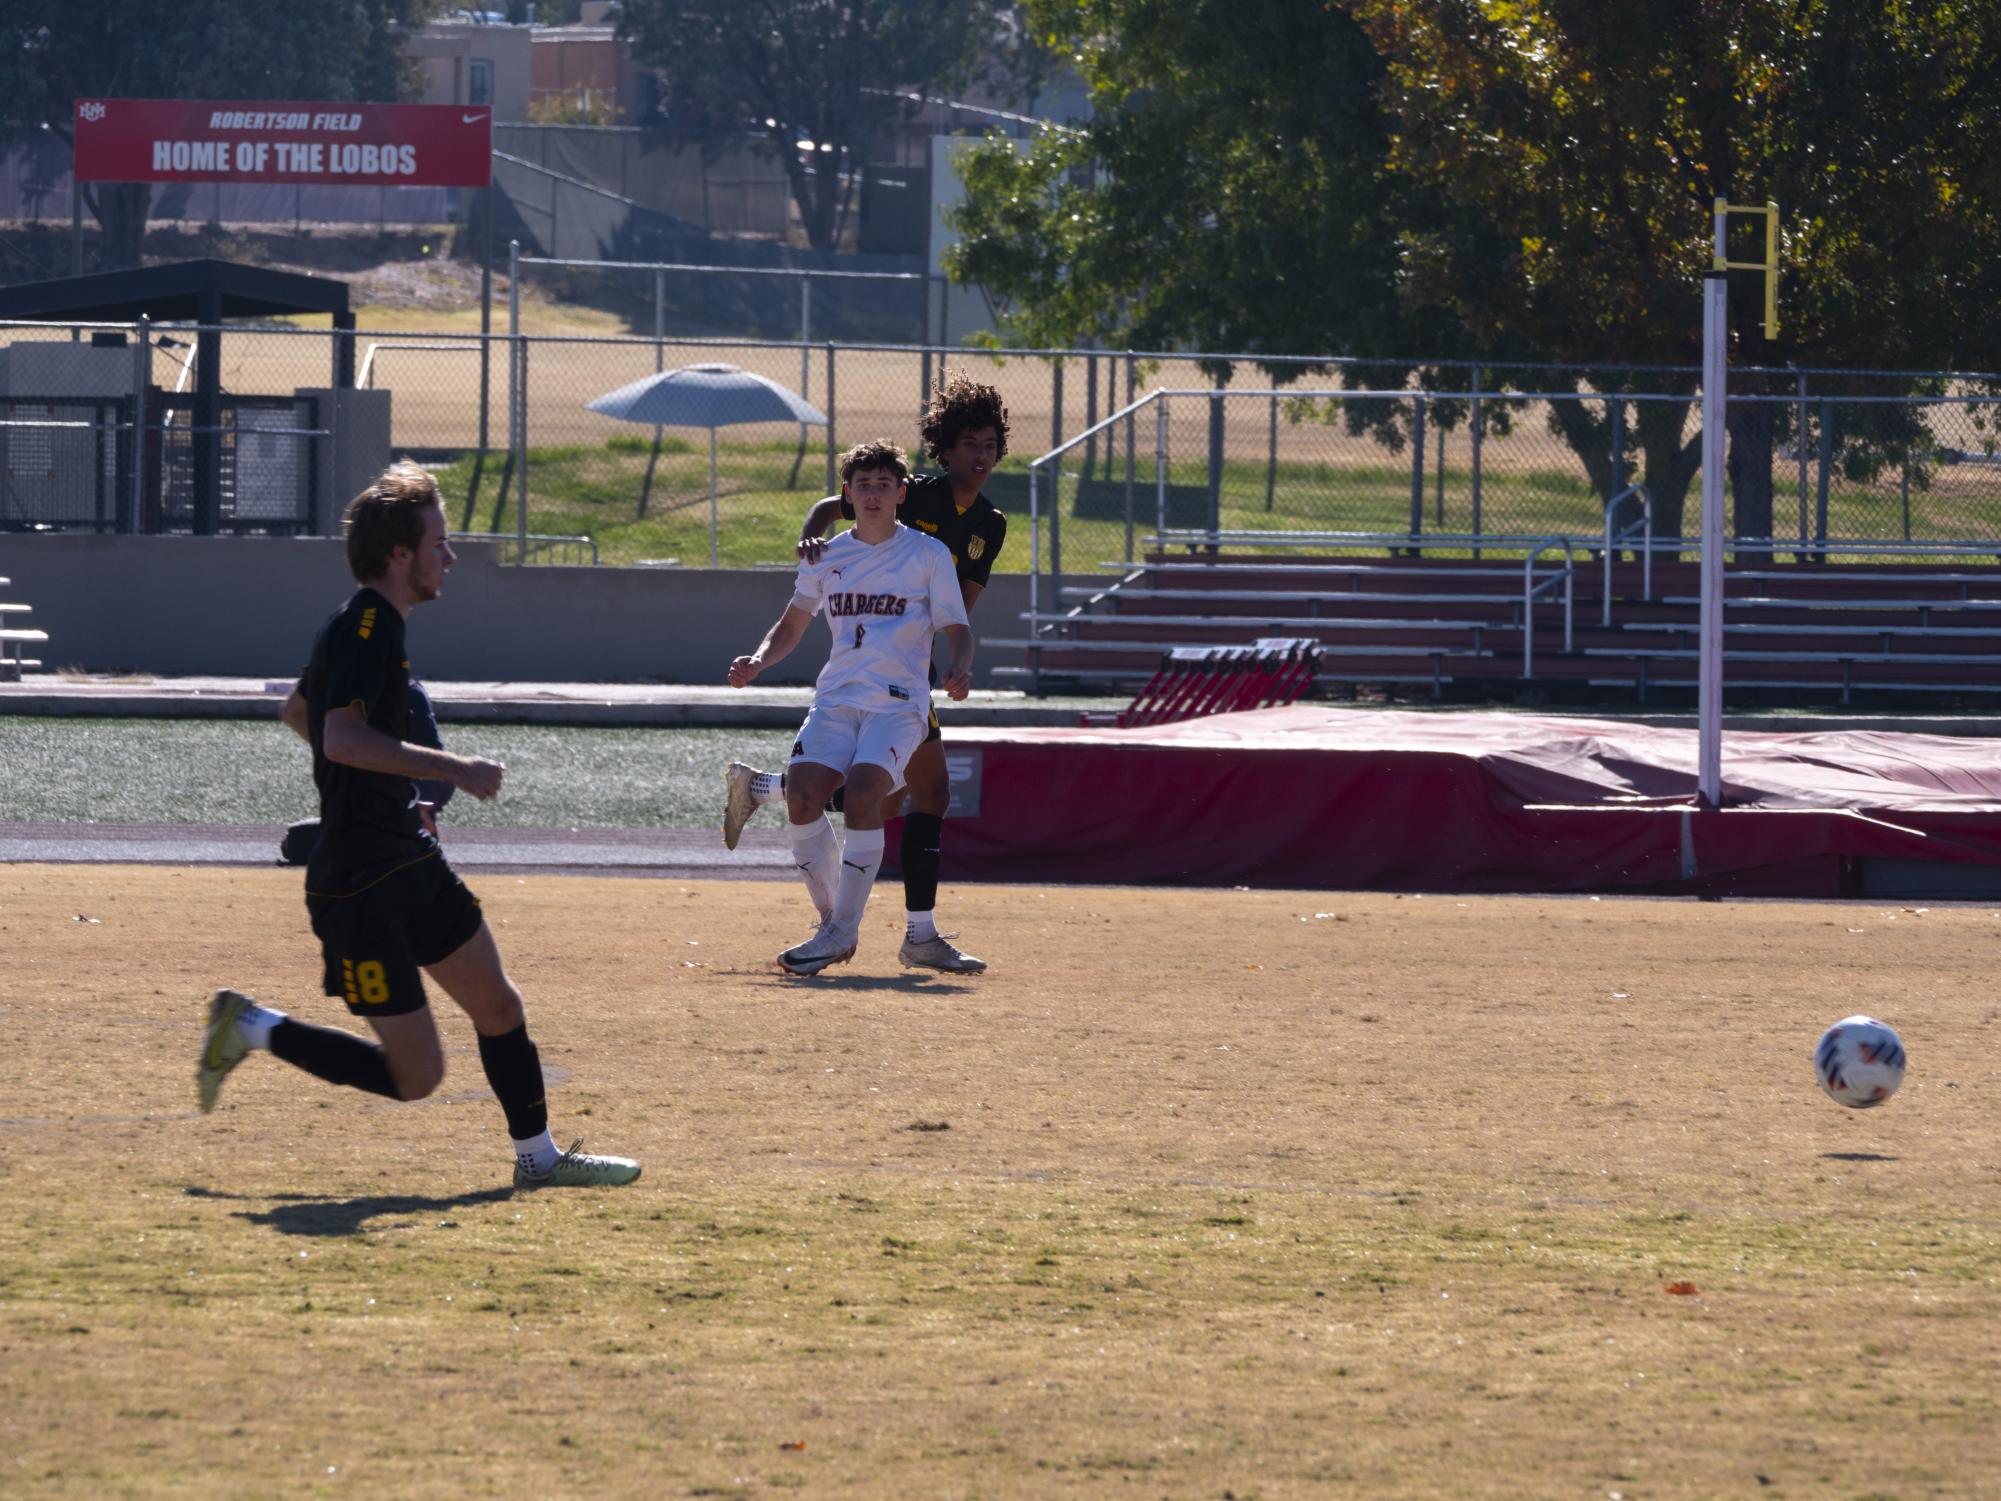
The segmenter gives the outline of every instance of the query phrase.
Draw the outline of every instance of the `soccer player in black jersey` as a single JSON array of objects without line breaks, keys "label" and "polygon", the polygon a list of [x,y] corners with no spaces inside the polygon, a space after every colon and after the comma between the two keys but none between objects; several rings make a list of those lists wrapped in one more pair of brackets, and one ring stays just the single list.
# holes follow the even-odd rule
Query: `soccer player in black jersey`
[{"label": "soccer player in black jersey", "polygon": [[404,618],[412,607],[438,598],[453,557],[435,479],[413,463],[389,468],[346,509],[346,546],[357,591],[320,629],[305,672],[280,716],[309,743],[321,805],[321,836],[306,868],[306,904],[324,956],[324,989],[369,1023],[379,1041],[300,1022],[228,988],[214,993],[198,1066],[198,1104],[212,1111],[223,1079],[253,1050],[264,1050],[321,1079],[394,1099],[413,1100],[432,1094],[444,1076],[443,1054],[420,974],[426,971],[473,1020],[483,1068],[513,1137],[516,1187],[619,1185],[639,1177],[640,1165],[630,1159],[559,1151],[551,1137],[539,1054],[528,1034],[522,998],[507,976],[477,900],[449,867],[421,805],[417,781],[440,779],[483,801],[499,793],[503,765],[413,743]]},{"label": "soccer player in black jersey", "polygon": [[[896,519],[935,538],[951,550],[968,614],[983,591],[1006,537],[1006,518],[982,493],[983,484],[1007,451],[1008,415],[998,391],[963,374],[947,373],[920,418],[920,437],[942,472],[911,477]],[[950,788],[935,709],[927,741],[908,763],[906,778],[909,794],[900,847],[908,926],[899,956],[902,963],[954,973],[981,973],[987,963],[958,949],[934,924],[943,826]],[[724,844],[734,849],[744,824],[759,805],[784,799],[784,777],[732,761],[726,770],[727,796],[723,824]],[[852,506],[839,494],[815,503],[804,520],[797,550],[802,560],[816,562],[835,517],[855,518]]]}]

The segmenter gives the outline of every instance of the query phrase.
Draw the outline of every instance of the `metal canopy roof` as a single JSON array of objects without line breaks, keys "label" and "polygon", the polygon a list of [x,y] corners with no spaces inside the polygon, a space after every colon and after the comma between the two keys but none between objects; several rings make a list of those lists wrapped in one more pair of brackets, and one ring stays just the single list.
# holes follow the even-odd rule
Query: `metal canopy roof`
[{"label": "metal canopy roof", "polygon": [[154,320],[187,322],[318,313],[334,314],[336,326],[352,326],[347,282],[208,258],[0,287],[0,318],[119,322],[148,316]]}]

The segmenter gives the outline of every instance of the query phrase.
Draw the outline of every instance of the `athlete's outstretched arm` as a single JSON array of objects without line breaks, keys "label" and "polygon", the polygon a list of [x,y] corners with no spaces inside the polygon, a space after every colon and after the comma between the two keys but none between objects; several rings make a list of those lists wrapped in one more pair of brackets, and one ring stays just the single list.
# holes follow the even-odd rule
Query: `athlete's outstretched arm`
[{"label": "athlete's outstretched arm", "polygon": [[814,617],[796,605],[788,605],[786,611],[774,624],[757,650],[752,655],[736,657],[728,669],[728,680],[732,687],[742,688],[752,682],[763,669],[783,659],[799,642]]},{"label": "athlete's outstretched arm", "polygon": [[948,649],[948,664],[940,685],[948,697],[956,701],[965,699],[970,691],[972,665],[974,652],[974,639],[968,626],[961,624],[947,624],[940,627],[938,633],[946,638]]},{"label": "athlete's outstretched arm", "polygon": [[823,499],[810,508],[802,523],[796,554],[801,561],[809,564],[817,563],[826,545],[826,536],[840,515],[842,496],[837,494]]},{"label": "athlete's outstretched arm", "polygon": [[322,740],[327,759],[362,770],[417,779],[442,779],[481,800],[491,799],[499,791],[505,767],[493,761],[459,755],[402,741],[370,726],[356,706],[348,705],[326,713]]}]

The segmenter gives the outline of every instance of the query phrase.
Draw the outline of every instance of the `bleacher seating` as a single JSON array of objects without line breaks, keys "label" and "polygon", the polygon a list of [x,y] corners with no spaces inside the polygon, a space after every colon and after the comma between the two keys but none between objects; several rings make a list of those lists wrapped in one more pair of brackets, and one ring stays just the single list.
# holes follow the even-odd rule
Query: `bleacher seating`
[{"label": "bleacher seating", "polygon": [[[1114,690],[1145,683],[1166,647],[1236,647],[1278,632],[1318,642],[1320,692],[1414,692],[1437,698],[1676,703],[1693,695],[1698,665],[1699,581],[1695,562],[1655,560],[1651,597],[1644,597],[1640,564],[1618,561],[1608,572],[1580,556],[1571,579],[1569,642],[1560,588],[1561,559],[1539,558],[1533,580],[1545,588],[1526,606],[1523,560],[1390,556],[1365,559],[1153,556],[1104,587],[1063,587],[1057,609],[1026,617],[1027,636],[991,644],[1025,648],[1028,665],[1008,673],[1044,689]],[[1725,586],[1725,691],[1732,699],[1827,704],[1975,701],[2001,692],[2001,566],[1812,563],[1729,568]],[[1523,673],[1527,630],[1534,630],[1533,672]]]},{"label": "bleacher seating", "polygon": [[[42,667],[41,660],[26,656],[26,649],[46,643],[48,636],[43,630],[8,623],[32,612],[27,604],[0,601],[0,681],[18,681],[25,669]],[[0,588],[9,587],[11,580],[0,576]]]}]

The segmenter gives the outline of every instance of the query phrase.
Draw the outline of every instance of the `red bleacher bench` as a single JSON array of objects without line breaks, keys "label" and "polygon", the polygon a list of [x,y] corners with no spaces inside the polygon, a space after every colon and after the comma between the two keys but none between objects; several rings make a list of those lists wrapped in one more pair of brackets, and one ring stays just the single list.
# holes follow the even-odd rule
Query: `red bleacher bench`
[{"label": "red bleacher bench", "polygon": [[1248,645],[1173,647],[1164,652],[1158,669],[1126,709],[1115,714],[1082,714],[1080,725],[1110,725],[1122,728],[1172,723],[1214,714],[1287,705],[1297,701],[1313,681],[1319,664],[1320,644],[1312,638],[1261,638]]}]

